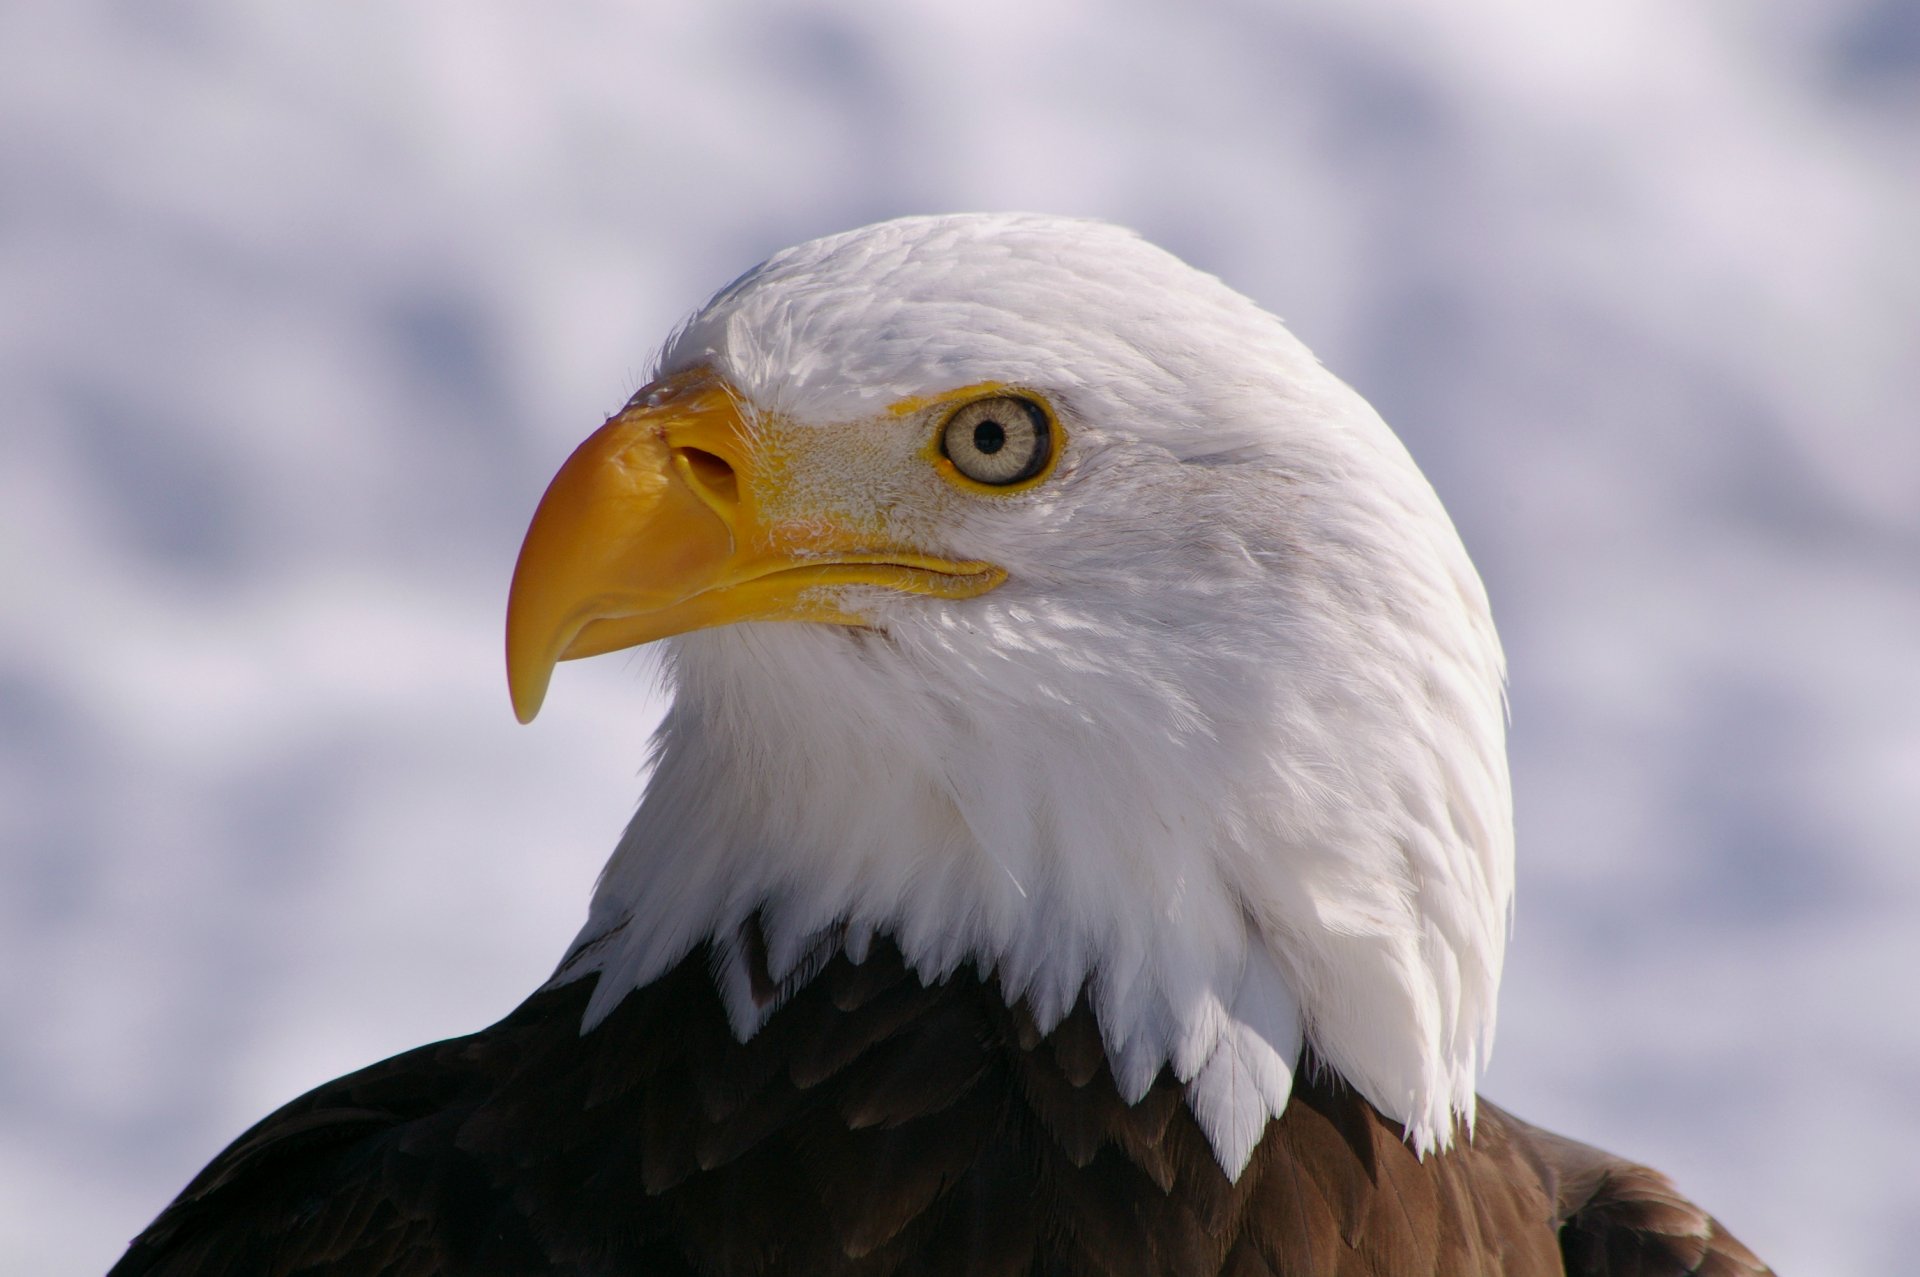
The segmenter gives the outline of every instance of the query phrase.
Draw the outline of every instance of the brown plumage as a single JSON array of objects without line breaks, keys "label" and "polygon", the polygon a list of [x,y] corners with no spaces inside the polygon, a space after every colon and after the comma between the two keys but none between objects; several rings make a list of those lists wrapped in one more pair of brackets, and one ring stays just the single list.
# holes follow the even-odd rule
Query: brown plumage
[{"label": "brown plumage", "polygon": [[112,1275],[392,1274],[877,1274],[1333,1277],[1415,1274],[1761,1274],[1768,1270],[1658,1173],[1536,1129],[1483,1102],[1475,1135],[1447,1153],[1416,1160],[1395,1125],[1309,1057],[1289,1103],[1236,1183],[1227,1181],[1168,1071],[1137,1106],[1118,1098],[1087,1003],[1046,1036],[970,967],[926,987],[882,941],[861,965],[836,956],[743,1045],[730,1033],[704,948],[623,1002],[591,1033],[578,1032],[593,979],[538,993],[490,1029],[409,1052],[323,1086],[274,1113],[227,1148],[136,1241]]}]

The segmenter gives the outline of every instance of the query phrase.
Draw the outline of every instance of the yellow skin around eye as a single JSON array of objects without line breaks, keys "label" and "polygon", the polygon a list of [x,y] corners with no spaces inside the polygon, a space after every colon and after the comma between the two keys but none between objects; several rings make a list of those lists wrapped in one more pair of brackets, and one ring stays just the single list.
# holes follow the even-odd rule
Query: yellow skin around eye
[{"label": "yellow skin around eye", "polygon": [[[1058,416],[1046,398],[1026,388],[990,381],[957,388],[938,395],[905,398],[889,406],[889,414],[898,417],[929,414],[932,427],[920,454],[947,483],[971,495],[1001,498],[1022,494],[1046,482],[1054,472],[1067,441]],[[968,478],[945,454],[942,444],[946,424],[960,407],[984,398],[1017,397],[1036,404],[1048,422],[1051,450],[1042,468],[1033,476],[1013,484],[996,485]]]},{"label": "yellow skin around eye", "polygon": [[[995,396],[966,403],[948,415],[942,429],[942,450],[964,476],[997,488],[1015,486],[1031,478],[1052,456],[1052,438],[1047,420],[1032,401],[1023,397]],[[997,435],[997,443],[983,442],[982,430],[988,431],[988,440]]]}]

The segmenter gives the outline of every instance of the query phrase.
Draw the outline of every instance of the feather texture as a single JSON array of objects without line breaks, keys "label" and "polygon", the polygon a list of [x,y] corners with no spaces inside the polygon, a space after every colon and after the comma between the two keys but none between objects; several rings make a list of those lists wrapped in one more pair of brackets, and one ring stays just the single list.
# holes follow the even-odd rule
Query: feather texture
[{"label": "feather texture", "polygon": [[413,1051],[317,1089],[258,1124],[212,1163],[136,1242],[112,1276],[276,1277],[285,1274],[789,1274],[1312,1274],[1532,1274],[1577,1272],[1754,1274],[1766,1271],[1656,1173],[1540,1132],[1485,1106],[1472,1140],[1419,1161],[1395,1125],[1323,1068],[1305,1067],[1285,1116],[1268,1127],[1237,1180],[1223,1174],[1171,1071],[1162,1071],[1138,1105],[1125,1104],[1101,1058],[1098,1018],[1084,999],[1047,1035],[970,965],[933,984],[922,983],[888,939],[861,965],[836,956],[744,1043],[736,1038],[713,975],[720,953],[704,945],[656,982],[626,998],[588,1035],[577,1033],[593,981],[543,991],[487,1031]]},{"label": "feather texture", "polygon": [[[779,975],[831,927],[888,931],[925,979],[977,961],[1048,1030],[1084,995],[1095,1005],[1122,1093],[1133,1100],[1171,1063],[1224,1168],[1236,1172],[1286,1097],[1303,1039],[1425,1150],[1448,1146],[1489,1048],[1513,884],[1501,656],[1480,584],[1438,500],[1387,427],[1273,318],[1230,289],[1122,230],[1096,223],[1012,215],[904,219],[787,250],[724,290],[668,343],[660,373],[705,369],[731,386],[780,466],[789,518],[880,517],[889,538],[1004,567],[1007,583],[980,598],[939,603],[871,591],[869,631],[764,624],[688,634],[663,643],[675,702],[661,730],[651,788],[607,870],[562,979],[600,972],[590,1023],[708,939],[724,944],[757,911]],[[888,406],[983,383],[1016,386],[1049,400],[1067,440],[1053,477],[1017,499],[971,497],[937,481],[921,456],[930,423]],[[737,1032],[750,1034],[766,1008],[738,992],[729,1003]]]}]

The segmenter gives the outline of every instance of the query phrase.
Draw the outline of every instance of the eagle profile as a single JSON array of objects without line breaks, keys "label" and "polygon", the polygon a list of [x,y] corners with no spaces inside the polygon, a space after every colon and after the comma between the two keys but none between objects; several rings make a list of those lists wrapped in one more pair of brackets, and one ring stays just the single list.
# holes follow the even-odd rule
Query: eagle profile
[{"label": "eagle profile", "polygon": [[1130,233],[1095,222],[998,214],[897,220],[787,249],[729,285],[669,339],[653,379],[565,462],[534,516],[513,580],[506,649],[515,712],[533,718],[557,661],[657,642],[673,692],[645,797],[598,883],[586,924],[548,983],[499,1023],[326,1083],[243,1133],[136,1240],[115,1274],[1327,1274],[1762,1273],[1766,1268],[1657,1172],[1533,1128],[1475,1095],[1491,1040],[1514,879],[1501,654],[1482,586],[1437,498],[1383,421],[1265,311]]}]

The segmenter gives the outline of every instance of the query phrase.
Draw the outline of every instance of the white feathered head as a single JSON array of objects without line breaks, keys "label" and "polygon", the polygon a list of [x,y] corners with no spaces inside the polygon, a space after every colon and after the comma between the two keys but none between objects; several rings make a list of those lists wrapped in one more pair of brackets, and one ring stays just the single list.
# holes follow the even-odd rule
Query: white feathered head
[{"label": "white feathered head", "polygon": [[[1178,1074],[1224,1168],[1235,1175],[1286,1096],[1305,1041],[1424,1149],[1448,1144],[1491,1040],[1513,875],[1500,652],[1481,585],[1438,499],[1383,421],[1264,310],[1130,233],[1101,223],[1022,215],[905,218],[784,250],[722,291],[669,340],[655,379],[566,463],[536,515],[515,579],[508,652],[517,709],[530,719],[555,661],[661,639],[674,696],[647,796],[602,879],[588,923],[557,980],[599,971],[593,1018],[709,938],[727,946],[757,916],[775,979],[801,978],[822,953],[890,934],[926,979],[971,961],[1048,1027],[1087,995],[1124,1095],[1138,1098],[1163,1066]],[[750,1035],[771,1011],[723,970],[737,1032]]]}]

